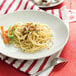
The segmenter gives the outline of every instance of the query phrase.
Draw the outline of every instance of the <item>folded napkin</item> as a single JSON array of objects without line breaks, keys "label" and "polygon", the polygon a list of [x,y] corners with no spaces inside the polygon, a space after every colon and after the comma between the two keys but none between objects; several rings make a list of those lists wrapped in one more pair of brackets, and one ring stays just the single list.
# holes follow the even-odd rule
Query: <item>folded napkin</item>
[{"label": "folded napkin", "polygon": [[[53,55],[45,58],[34,60],[21,60],[15,59],[5,56],[2,54],[0,54],[0,56],[1,60],[8,64],[21,71],[25,73],[29,73],[32,74],[39,71],[44,69],[50,65],[52,63],[50,63],[52,59],[59,56],[62,50],[60,50],[60,51]],[[16,11],[27,10],[25,9],[33,10],[38,10],[38,11],[42,10],[30,1],[28,0],[0,0],[0,15],[10,13]],[[65,7],[63,7],[59,9],[46,10],[45,12],[50,13],[48,14],[52,14],[58,17],[63,20],[66,24],[68,24],[67,11]],[[43,73],[38,76],[48,76],[51,71],[53,68],[52,66],[51,68],[46,71]]]},{"label": "folded napkin", "polygon": [[69,22],[75,22],[76,20],[76,10],[74,10],[68,9],[68,14]]}]

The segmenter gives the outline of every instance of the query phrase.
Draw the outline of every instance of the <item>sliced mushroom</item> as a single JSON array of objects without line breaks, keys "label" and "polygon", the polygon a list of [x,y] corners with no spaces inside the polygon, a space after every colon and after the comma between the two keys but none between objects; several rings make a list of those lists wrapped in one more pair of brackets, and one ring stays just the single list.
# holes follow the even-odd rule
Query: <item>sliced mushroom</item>
[{"label": "sliced mushroom", "polygon": [[43,5],[47,6],[51,4],[52,2],[52,0],[43,0]]},{"label": "sliced mushroom", "polygon": [[20,42],[25,41],[22,39],[20,39]]},{"label": "sliced mushroom", "polygon": [[35,4],[40,5],[41,5],[43,0],[33,0]]}]

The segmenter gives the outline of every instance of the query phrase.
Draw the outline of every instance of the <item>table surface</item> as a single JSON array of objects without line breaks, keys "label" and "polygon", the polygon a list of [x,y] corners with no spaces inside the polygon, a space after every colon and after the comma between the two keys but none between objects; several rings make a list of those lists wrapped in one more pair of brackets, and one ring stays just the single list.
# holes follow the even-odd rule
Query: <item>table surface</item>
[{"label": "table surface", "polygon": [[[70,33],[68,42],[67,43],[62,52],[61,57],[66,58],[64,59],[68,60],[68,63],[67,64],[62,66],[62,65],[57,66],[53,69],[52,73],[49,74],[49,76],[76,76],[76,69],[75,71],[76,65],[76,31],[75,33],[76,27],[76,22],[73,22],[72,24],[71,22],[69,26],[70,28],[69,34]],[[23,73],[19,71],[5,63],[1,61],[0,62],[0,76],[28,76]],[[76,3],[76,0],[71,0],[72,2],[70,7],[70,0],[65,0],[64,2],[67,8],[75,9],[76,11],[76,5],[75,7]]]}]

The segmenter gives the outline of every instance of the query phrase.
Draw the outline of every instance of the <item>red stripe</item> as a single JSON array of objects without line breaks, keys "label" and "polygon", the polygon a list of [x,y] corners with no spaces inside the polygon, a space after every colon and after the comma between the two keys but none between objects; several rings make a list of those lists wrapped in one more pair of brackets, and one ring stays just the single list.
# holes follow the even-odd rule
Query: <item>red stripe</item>
[{"label": "red stripe", "polygon": [[47,10],[43,10],[46,12],[47,12]]},{"label": "red stripe", "polygon": [[29,0],[27,0],[26,4],[25,5],[24,9],[26,9],[29,2]]},{"label": "red stripe", "polygon": [[[27,61],[28,60],[24,60],[20,65],[18,68],[19,70]],[[27,67],[27,66],[26,65],[26,67]]]},{"label": "red stripe", "polygon": [[52,8],[51,12],[54,16],[54,10]]},{"label": "red stripe", "polygon": [[10,64],[11,65],[13,65],[17,60],[18,59],[14,59]]},{"label": "red stripe", "polygon": [[62,16],[60,8],[59,11],[59,16],[62,20]]},{"label": "red stripe", "polygon": [[33,62],[25,72],[27,72],[28,73],[33,67],[37,62],[39,60],[34,60]]},{"label": "red stripe", "polygon": [[4,14],[6,14],[9,10],[15,1],[16,0],[13,0],[9,6],[8,7]]},{"label": "red stripe", "polygon": [[2,60],[4,61],[8,60],[9,57],[6,57]]},{"label": "red stripe", "polygon": [[0,10],[1,10],[6,1],[7,0],[4,0],[0,6]]},{"label": "red stripe", "polygon": [[33,4],[30,9],[33,9],[35,5],[36,4]]},{"label": "red stripe", "polygon": [[37,72],[43,69],[47,62],[50,57],[46,57],[45,59],[39,68]]},{"label": "red stripe", "polygon": [[20,1],[16,9],[14,10],[17,11],[18,10],[22,2],[22,0],[20,0]]}]

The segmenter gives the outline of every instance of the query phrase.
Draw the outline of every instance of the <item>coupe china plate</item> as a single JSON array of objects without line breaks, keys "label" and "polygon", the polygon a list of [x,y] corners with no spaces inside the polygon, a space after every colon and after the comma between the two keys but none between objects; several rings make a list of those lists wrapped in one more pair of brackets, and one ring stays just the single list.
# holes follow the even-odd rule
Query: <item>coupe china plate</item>
[{"label": "coupe china plate", "polygon": [[17,23],[17,22],[21,22],[25,23],[27,22],[40,23],[49,25],[50,29],[51,28],[54,39],[53,46],[49,49],[47,48],[43,50],[33,53],[25,53],[18,48],[16,48],[12,45],[5,45],[2,38],[1,33],[0,31],[0,53],[4,54],[5,55],[13,58],[22,59],[28,59],[26,60],[33,59],[37,59],[49,56],[57,52],[62,48],[64,47],[68,39],[68,29],[64,22],[58,18],[50,14],[44,12],[36,11],[19,11],[17,12],[11,13],[6,15],[0,16],[0,25],[3,25],[5,28],[6,29],[11,25]]}]

